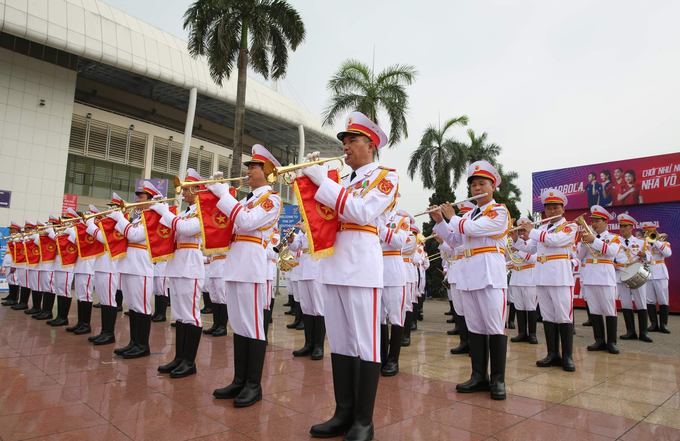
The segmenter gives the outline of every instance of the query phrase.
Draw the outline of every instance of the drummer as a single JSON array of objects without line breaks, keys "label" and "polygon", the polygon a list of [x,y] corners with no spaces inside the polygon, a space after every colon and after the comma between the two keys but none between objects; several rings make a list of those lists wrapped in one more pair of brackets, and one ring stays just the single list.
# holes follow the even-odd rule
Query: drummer
[{"label": "drummer", "polygon": [[642,264],[651,262],[651,253],[644,239],[639,239],[632,235],[636,220],[626,212],[617,217],[622,241],[622,245],[615,259],[616,264],[617,288],[626,327],[626,334],[620,336],[620,340],[633,340],[638,338],[635,328],[634,314],[637,313],[640,331],[639,340],[650,343],[654,341],[647,334],[648,314],[646,302],[646,287],[644,283],[636,289],[628,286],[632,283],[625,284],[634,276],[640,276],[639,271],[646,271]]}]

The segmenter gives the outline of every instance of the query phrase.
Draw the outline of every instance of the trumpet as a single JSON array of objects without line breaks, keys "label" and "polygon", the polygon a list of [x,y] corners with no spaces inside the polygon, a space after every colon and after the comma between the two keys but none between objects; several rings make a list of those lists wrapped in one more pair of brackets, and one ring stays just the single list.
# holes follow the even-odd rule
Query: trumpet
[{"label": "trumpet", "polygon": [[666,233],[659,234],[656,229],[652,230],[649,230],[644,233],[645,239],[647,243],[652,244],[660,240],[660,241],[664,241],[668,238]]},{"label": "trumpet", "polygon": [[[584,213],[573,220],[585,229],[586,234],[593,235],[595,234],[585,220],[585,215],[588,213]],[[590,243],[586,243],[581,240],[583,244],[593,257],[598,257],[604,254],[604,253],[598,251],[593,248]]]},{"label": "trumpet", "polygon": [[109,214],[117,211],[121,211],[126,212],[136,208],[137,207],[149,204],[161,203],[164,202],[175,201],[179,203],[179,199],[175,198],[168,198],[164,199],[157,199],[143,202],[131,203],[125,203],[112,209],[100,212],[94,213],[84,214],[81,219],[86,222],[90,219],[95,218],[101,216],[105,216]]},{"label": "trumpet", "polygon": [[296,227],[291,227],[289,231],[281,238],[279,245],[273,247],[273,251],[277,253],[281,253],[284,248],[287,249],[288,245],[288,239],[295,234]]},{"label": "trumpet", "polygon": [[269,184],[273,184],[277,183],[279,175],[284,175],[284,181],[287,185],[291,185],[295,179],[289,179],[285,177],[285,175],[294,171],[314,165],[320,165],[328,162],[337,160],[341,163],[341,167],[338,168],[339,171],[344,165],[344,160],[347,155],[342,155],[342,156],[330,158],[324,158],[314,161],[298,164],[286,166],[276,167],[273,162],[269,161],[265,162],[263,166],[264,173]]},{"label": "trumpet", "polygon": [[[453,203],[450,205],[457,205],[464,202],[467,202],[479,199],[488,196],[488,193],[484,193],[479,195],[459,201]],[[438,206],[424,211],[417,214],[413,215],[413,217],[416,217],[428,214],[438,210],[442,207]]]},{"label": "trumpet", "polygon": [[[175,177],[174,180],[175,191],[177,194],[181,194],[183,189],[207,184],[219,183],[223,183],[233,181],[239,181],[239,185],[236,189],[237,191],[244,186],[243,180],[247,180],[247,176],[243,177],[231,178],[218,179],[201,181],[181,181],[179,177]],[[190,193],[195,194],[196,191],[192,189]],[[209,191],[207,190],[198,190],[198,192]]]},{"label": "trumpet", "polygon": [[16,233],[8,236],[4,236],[3,239],[5,241],[7,241],[9,239],[16,239],[23,236],[21,235],[24,233]]},{"label": "trumpet", "polygon": [[[533,222],[532,225],[537,226],[547,222],[554,219],[560,218],[563,216],[561,215],[557,215],[535,222]],[[509,230],[509,232],[517,231],[518,230],[523,229],[523,226],[519,226]]]},{"label": "trumpet", "polygon": [[422,243],[426,242],[428,240],[436,237],[437,236],[436,233],[434,233],[429,236],[425,237],[422,233],[418,233],[416,236],[417,243],[421,244]]}]

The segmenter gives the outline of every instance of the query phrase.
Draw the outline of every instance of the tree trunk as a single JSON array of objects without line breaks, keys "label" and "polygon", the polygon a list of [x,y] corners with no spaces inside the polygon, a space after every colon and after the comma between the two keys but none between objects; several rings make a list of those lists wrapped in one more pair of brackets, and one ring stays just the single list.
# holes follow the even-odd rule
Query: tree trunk
[{"label": "tree trunk", "polygon": [[244,22],[243,27],[241,46],[238,59],[238,69],[237,92],[234,129],[234,133],[233,152],[231,168],[231,177],[241,177],[241,170],[243,147],[245,112],[246,84],[247,76],[248,57],[247,40],[247,27]]}]

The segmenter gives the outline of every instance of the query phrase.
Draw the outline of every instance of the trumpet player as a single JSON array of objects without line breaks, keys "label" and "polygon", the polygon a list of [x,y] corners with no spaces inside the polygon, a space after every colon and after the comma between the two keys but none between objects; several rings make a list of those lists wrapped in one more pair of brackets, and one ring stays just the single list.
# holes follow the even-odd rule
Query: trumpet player
[{"label": "trumpet player", "polygon": [[[20,236],[15,239],[16,255],[17,259],[15,263],[16,267],[17,282],[20,287],[20,295],[18,303],[10,307],[14,310],[28,310],[28,303],[31,293],[28,281],[28,263],[25,242],[25,237]],[[24,234],[31,232],[34,227],[33,223],[27,220],[26,219],[24,227]]]},{"label": "trumpet player", "polygon": [[402,257],[404,264],[406,279],[406,285],[407,299],[404,329],[404,336],[402,342],[402,346],[410,346],[410,342],[411,332],[414,328],[417,329],[417,317],[414,317],[415,312],[414,307],[414,303],[416,299],[416,283],[418,279],[417,272],[413,263],[416,251],[418,245],[416,237],[421,232],[415,223],[415,219],[411,217],[410,231],[402,250]]},{"label": "trumpet player", "polygon": [[266,292],[267,290],[267,300],[264,313],[264,326],[265,338],[267,341],[269,325],[273,322],[272,316],[275,299],[275,295],[273,290],[274,282],[276,275],[276,262],[278,255],[274,249],[281,241],[281,237],[277,228],[274,227],[271,232],[269,239],[266,244],[267,271],[268,269]]},{"label": "trumpet player", "polygon": [[635,330],[634,309],[638,316],[640,332],[639,339],[645,342],[653,342],[647,333],[648,317],[646,294],[646,284],[636,289],[629,288],[621,279],[625,269],[636,262],[651,263],[651,254],[644,239],[637,239],[631,234],[637,221],[626,213],[617,216],[622,243],[619,251],[616,256],[617,290],[626,327],[626,334],[619,336],[623,340],[629,340],[638,339],[638,335]]},{"label": "trumpet player", "polygon": [[[41,307],[43,295],[40,289],[40,273],[42,266],[40,254],[39,236],[35,226],[40,224],[30,223],[31,234],[23,238],[26,251],[27,261],[27,285],[31,292],[32,308],[23,311],[28,315],[33,315],[41,311]],[[27,226],[29,225],[28,221]]]},{"label": "trumpet player", "polygon": [[57,316],[54,320],[49,320],[45,323],[53,327],[69,325],[68,316],[72,301],[71,289],[74,277],[75,258],[72,264],[70,256],[74,254],[77,256],[77,248],[74,228],[68,225],[73,223],[77,217],[77,213],[68,213],[63,217],[62,228],[67,227],[59,232],[55,232],[54,228],[50,228],[46,229],[49,237],[59,245],[59,236],[62,235],[68,238],[66,247],[58,246],[58,254],[53,265],[53,285],[57,303]]},{"label": "trumpet player", "polygon": [[266,251],[263,245],[278,221],[282,205],[281,198],[268,184],[264,171],[264,164],[269,161],[280,167],[274,156],[261,145],[257,144],[252,147],[252,159],[244,163],[248,167],[247,182],[252,190],[244,199],[238,201],[230,194],[228,184],[207,184],[208,189],[221,199],[216,207],[229,217],[234,224],[234,234],[225,263],[225,274],[228,309],[234,334],[234,378],[231,384],[226,387],[214,390],[213,396],[220,399],[234,399],[234,407],[245,407],[253,405],[262,398],[261,378],[264,365],[266,346],[263,323],[264,315],[264,304],[267,300],[266,283],[268,276]]},{"label": "trumpet player", "polygon": [[[93,279],[95,258],[83,259],[80,246],[78,246],[78,252],[79,254],[74,267],[74,288],[77,304],[78,319],[76,325],[66,328],[66,332],[72,332],[76,335],[81,335],[91,333],[91,328],[90,323],[92,308],[92,295],[94,287],[94,283]],[[71,231],[74,241],[82,241],[83,237],[87,241],[94,243],[94,238],[85,231],[84,235],[79,235],[78,230],[74,227]],[[79,216],[71,207],[68,213],[75,217]]]},{"label": "trumpet player", "polygon": [[[581,243],[578,248],[578,257],[582,264],[580,280],[591,314],[591,318],[595,343],[586,348],[590,351],[608,351],[612,354],[618,354],[617,335],[616,285],[617,281],[614,266],[614,259],[619,252],[621,245],[620,237],[608,231],[607,226],[613,216],[601,206],[595,204],[591,209],[591,225],[593,233],[586,231],[581,236]],[[606,341],[605,338],[605,319],[606,321]]]},{"label": "trumpet player", "polygon": [[[650,241],[651,257],[651,276],[646,286],[647,302],[647,306],[651,323],[649,331],[654,332],[671,333],[667,326],[670,308],[669,303],[669,273],[664,260],[672,255],[671,244],[667,241],[658,239],[654,241]],[[658,222],[644,222],[642,225],[646,236],[650,233],[657,233],[657,228]],[[659,319],[657,320],[656,302],[659,304]]]},{"label": "trumpet player", "polygon": [[[174,232],[175,242],[174,258],[168,261],[166,272],[169,289],[173,296],[171,307],[173,318],[176,322],[176,349],[174,359],[169,363],[158,367],[159,373],[169,373],[171,378],[181,378],[197,373],[195,361],[203,329],[200,311],[200,302],[205,276],[203,256],[201,249],[201,225],[197,213],[196,201],[198,186],[183,187],[182,195],[185,202],[189,205],[189,209],[177,215],[173,214],[166,203],[155,203],[148,208],[161,216],[160,223]],[[188,168],[185,181],[192,182],[204,181],[194,169]]]},{"label": "trumpet player", "polygon": [[[516,310],[518,335],[512,338],[510,342],[527,342],[531,344],[538,344],[536,335],[537,319],[536,307],[537,303],[537,292],[534,273],[537,260],[536,254],[519,250],[516,246],[521,239],[523,248],[532,248],[532,239],[523,240],[519,236],[519,231],[511,231],[512,245],[507,254],[512,264],[511,275],[508,290],[512,297]],[[517,221],[518,226],[532,221],[524,216]]]},{"label": "trumpet player", "polygon": [[[3,306],[12,306],[16,305],[19,298],[19,293],[20,289],[17,278],[16,270],[16,265],[14,261],[14,254],[8,249],[3,260],[3,267],[9,288],[9,295],[4,299]],[[12,221],[9,227],[10,236],[18,234],[22,227],[16,222]],[[7,244],[8,248],[15,246],[14,239],[9,238]]]},{"label": "trumpet player", "polygon": [[[472,372],[471,379],[456,386],[457,392],[466,393],[489,391],[493,400],[506,400],[505,381],[505,372],[507,345],[505,330],[507,277],[506,273],[505,252],[510,219],[507,209],[503,204],[497,204],[493,199],[493,192],[501,183],[501,176],[491,164],[485,161],[477,161],[468,168],[468,182],[472,195],[488,194],[478,199],[478,207],[459,218],[450,203],[443,204],[443,213],[435,210],[431,215],[436,224],[433,231],[453,247],[463,245],[463,269],[456,283],[457,288],[461,290],[466,323],[469,329],[469,337]],[[491,368],[490,377],[487,368],[490,354]],[[443,215],[450,219],[449,223],[444,222]]]},{"label": "trumpet player", "polygon": [[[564,371],[575,371],[573,359],[573,296],[574,280],[571,267],[571,254],[578,230],[576,224],[566,221],[563,217],[559,217],[535,229],[532,223],[526,222],[522,223],[521,235],[523,240],[515,242],[515,248],[536,255],[537,265],[534,269],[534,281],[542,315],[548,355],[535,363],[540,367],[562,366]],[[547,217],[562,216],[568,201],[564,193],[556,189],[545,189],[540,196]],[[536,313],[531,311],[527,313],[528,320],[533,320]],[[563,346],[560,358],[560,341]]]}]

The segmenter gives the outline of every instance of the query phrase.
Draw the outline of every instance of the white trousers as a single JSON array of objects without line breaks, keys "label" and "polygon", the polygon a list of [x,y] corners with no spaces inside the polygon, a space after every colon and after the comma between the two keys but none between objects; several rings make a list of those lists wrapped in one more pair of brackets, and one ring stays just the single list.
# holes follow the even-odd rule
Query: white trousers
[{"label": "white trousers", "polygon": [[76,273],[74,275],[75,281],[74,285],[75,293],[77,301],[86,302],[92,302],[92,294],[94,287],[94,278],[92,274],[88,274]]},{"label": "white trousers", "polygon": [[407,304],[408,302],[407,308],[406,308],[408,312],[412,312],[413,311],[413,307],[412,303],[416,303],[417,301],[417,295],[416,290],[417,292],[416,284],[412,282],[407,282],[406,286],[408,299]]},{"label": "white trousers", "polygon": [[[588,308],[591,314],[609,316],[617,316],[616,301],[617,295],[615,286],[589,285],[582,285],[581,289],[583,290],[585,299],[588,303]],[[543,315],[543,304],[541,303],[541,312]]]},{"label": "white trousers", "polygon": [[6,273],[6,278],[8,285],[17,285],[16,276],[16,269],[14,273],[11,272],[11,268],[9,267],[5,267]]},{"label": "white trousers", "polygon": [[514,303],[516,310],[523,311],[535,311],[537,303],[537,288],[534,286],[518,286],[514,285],[508,287],[508,290],[511,295],[512,299],[509,303]]},{"label": "white trousers", "polygon": [[168,297],[168,293],[167,291],[168,285],[166,276],[154,276],[153,281],[153,294],[159,296]]},{"label": "white trousers", "polygon": [[36,269],[28,269],[27,272],[27,282],[28,288],[29,288],[33,291],[40,291],[39,286],[39,275],[40,271]]},{"label": "white trousers", "polygon": [[266,283],[257,283],[238,282],[226,281],[227,299],[227,306],[229,313],[229,320],[234,333],[252,339],[265,340],[263,323],[264,309],[264,304],[266,300]]},{"label": "white trousers", "polygon": [[101,304],[105,306],[113,306],[118,307],[115,296],[116,292],[120,287],[121,276],[117,273],[95,272],[94,279],[94,284],[98,299]]},{"label": "white trousers", "polygon": [[573,287],[569,286],[537,286],[536,291],[538,295],[538,303],[540,304],[541,312],[544,321],[561,324],[573,323]]},{"label": "white trousers", "polygon": [[152,311],[151,304],[153,277],[128,274],[121,274],[121,288],[124,300],[129,309],[141,314],[150,315]]},{"label": "white trousers", "polygon": [[617,283],[617,291],[622,309],[628,309],[643,310],[647,308],[646,293],[646,284],[637,289],[631,289],[623,283]]},{"label": "white trousers", "polygon": [[389,315],[390,324],[403,327],[405,319],[407,298],[406,286],[399,287],[397,286],[389,286],[383,288],[382,299],[382,304],[380,322],[382,325],[387,324],[386,320]]},{"label": "white trousers", "polygon": [[55,289],[55,295],[59,296],[71,298],[71,287],[73,280],[74,274],[70,272],[54,271],[54,281],[53,285]]},{"label": "white trousers", "polygon": [[28,272],[25,266],[24,267],[20,267],[16,268],[15,274],[16,280],[16,284],[20,286],[21,287],[27,287],[27,272]]},{"label": "white trousers", "polygon": [[648,287],[646,290],[647,304],[655,304],[658,302],[659,305],[669,305],[669,289],[668,287],[669,283],[669,279],[651,279],[644,285]]},{"label": "white trousers", "polygon": [[54,288],[53,284],[54,272],[52,271],[40,271],[39,280],[39,291],[43,292],[54,293]]},{"label": "white trousers", "polygon": [[457,314],[461,316],[465,316],[465,309],[462,296],[462,291],[456,288],[456,284],[451,282],[449,292],[450,292],[450,296],[454,305],[454,308]]},{"label": "white trousers", "polygon": [[322,292],[322,285],[318,282],[314,280],[301,280],[297,282],[298,293],[303,314],[315,316],[324,316],[324,304]]},{"label": "white trousers", "polygon": [[207,277],[205,280],[205,289],[209,292],[211,301],[218,304],[227,304],[226,291],[226,283],[223,277]]},{"label": "white trousers", "polygon": [[485,335],[505,335],[506,303],[506,289],[499,289],[489,286],[483,289],[468,291],[462,291],[462,296],[464,307],[466,323],[469,331],[473,333]]},{"label": "white trousers", "polygon": [[167,281],[171,294],[171,307],[173,318],[179,322],[200,327],[202,326],[200,308],[200,302],[203,289],[203,279],[195,279],[179,277],[167,277]]},{"label": "white trousers", "polygon": [[506,299],[508,304],[514,303],[515,295],[515,286],[512,286],[508,285],[508,287],[506,291],[507,299]]},{"label": "white trousers", "polygon": [[299,302],[299,298],[297,286],[298,281],[288,281],[288,292],[292,294],[296,302]]},{"label": "white trousers", "polygon": [[267,280],[266,283],[267,302],[265,310],[269,310],[270,305],[273,298],[274,300],[273,282],[275,281],[271,280]]},{"label": "white trousers", "polygon": [[327,333],[332,353],[354,357],[359,356],[363,361],[380,362],[380,322],[379,318],[381,305],[382,288],[374,288],[354,287],[335,285],[322,285],[325,292],[324,305],[327,312],[325,316]]}]

